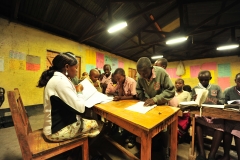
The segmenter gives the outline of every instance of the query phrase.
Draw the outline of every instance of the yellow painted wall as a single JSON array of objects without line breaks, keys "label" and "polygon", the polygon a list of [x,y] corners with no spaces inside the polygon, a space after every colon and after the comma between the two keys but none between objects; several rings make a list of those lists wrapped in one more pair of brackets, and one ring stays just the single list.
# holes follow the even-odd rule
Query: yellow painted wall
[{"label": "yellow painted wall", "polygon": [[[183,63],[187,72],[189,72],[189,70],[190,66],[201,65],[205,63],[209,63],[214,62],[217,64],[223,64],[230,63],[231,69],[230,86],[236,85],[234,81],[236,74],[240,72],[240,57],[236,56],[231,56],[227,57],[211,58],[193,60],[183,61]],[[183,80],[184,78],[185,84],[191,85],[189,86],[193,87],[196,86],[198,83],[199,82],[197,78],[193,78],[189,77],[189,73],[187,73],[187,76],[185,75],[182,76]],[[214,78],[209,82],[213,84],[218,84],[217,77],[218,79],[218,68],[214,71],[210,72],[212,73]],[[177,68],[177,65],[180,63],[178,62],[169,62],[167,68]],[[172,82],[175,83],[175,80],[178,78],[172,78]]]},{"label": "yellow painted wall", "polygon": [[[89,52],[99,52],[122,61],[124,62],[124,69],[128,74],[128,68],[136,68],[136,62],[115,55],[107,52],[103,51],[60,37],[35,29],[18,24],[10,22],[7,20],[0,18],[0,58],[4,59],[4,71],[0,73],[0,87],[4,87],[6,91],[11,90],[14,88],[19,88],[23,99],[26,106],[31,105],[38,104],[42,104],[43,90],[36,87],[38,81],[41,74],[46,68],[46,56],[47,50],[50,50],[60,52],[64,52],[69,51],[81,57],[81,70],[82,72],[86,70],[86,65],[88,61],[86,53]],[[11,50],[27,54],[28,55],[39,56],[41,59],[41,67],[39,71],[17,70],[10,70],[9,65],[9,51]],[[240,70],[240,57],[236,56],[232,56],[230,57],[214,58],[193,60],[189,61],[183,61],[185,68],[195,65],[201,65],[208,62],[216,62],[217,64],[226,63],[231,63],[231,86],[235,84],[234,81],[234,77]],[[197,85],[198,81],[198,78],[185,77],[184,79],[186,84],[193,86]],[[179,62],[169,62],[168,68],[176,68]],[[2,106],[2,108],[8,108],[7,94],[5,94],[5,101]],[[215,81],[210,82],[217,84],[216,78]],[[172,78],[173,84],[176,79]]]},{"label": "yellow painted wall", "polygon": [[[86,62],[88,61],[86,57],[86,51],[93,52],[100,52],[111,57],[113,57],[124,62],[124,69],[128,74],[128,68],[136,68],[136,62],[115,55],[104,51],[101,51],[97,49],[60,37],[32,28],[28,27],[15,23],[11,23],[7,20],[0,18],[0,58],[4,59],[4,71],[0,73],[0,87],[3,87],[6,91],[11,90],[14,88],[19,88],[23,99],[24,105],[29,106],[27,105],[42,104],[43,102],[43,90],[36,87],[38,81],[41,74],[46,68],[46,56],[47,50],[50,50],[60,52],[64,52],[68,51],[72,52],[76,55],[81,57],[81,72],[85,71]],[[39,71],[20,70],[10,70],[9,65],[9,51],[11,50],[18,52],[24,53],[27,55],[39,56],[41,60],[41,65]],[[2,108],[8,108],[7,94],[5,94],[5,101],[2,106]]]}]

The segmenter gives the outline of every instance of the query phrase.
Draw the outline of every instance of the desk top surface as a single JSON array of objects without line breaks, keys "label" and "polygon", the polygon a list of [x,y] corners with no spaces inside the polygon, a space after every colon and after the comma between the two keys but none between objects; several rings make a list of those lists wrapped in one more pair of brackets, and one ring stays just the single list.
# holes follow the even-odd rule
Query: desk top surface
[{"label": "desk top surface", "polygon": [[154,127],[165,120],[170,116],[177,113],[179,110],[179,108],[167,106],[158,106],[154,108],[147,112],[147,113],[144,114],[124,109],[140,101],[136,100],[122,100],[120,101],[113,101],[103,104],[99,104],[95,105],[96,108],[109,114],[111,114],[117,117],[119,117],[119,119],[123,119],[135,124],[139,125],[147,129],[150,129]]}]

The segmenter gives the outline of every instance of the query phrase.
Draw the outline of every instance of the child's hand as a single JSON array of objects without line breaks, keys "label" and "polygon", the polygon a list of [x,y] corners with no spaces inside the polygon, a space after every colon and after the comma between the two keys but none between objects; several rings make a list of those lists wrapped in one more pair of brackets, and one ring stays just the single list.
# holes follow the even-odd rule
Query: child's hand
[{"label": "child's hand", "polygon": [[79,84],[75,86],[77,92],[81,92],[83,90],[83,86],[79,83]]},{"label": "child's hand", "polygon": [[113,100],[116,101],[117,101],[121,100],[121,96],[114,96]]},{"label": "child's hand", "polygon": [[152,100],[154,99],[147,99],[144,104],[144,106],[147,106],[145,107],[153,105],[156,103]]}]

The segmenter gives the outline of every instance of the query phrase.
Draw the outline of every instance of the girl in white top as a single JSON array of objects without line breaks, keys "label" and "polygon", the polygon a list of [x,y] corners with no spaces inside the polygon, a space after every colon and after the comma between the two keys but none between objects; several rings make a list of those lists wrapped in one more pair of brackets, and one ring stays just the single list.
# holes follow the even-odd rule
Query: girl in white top
[{"label": "girl in white top", "polygon": [[44,121],[43,132],[47,139],[51,141],[63,141],[77,136],[83,134],[88,134],[91,138],[99,134],[98,126],[97,122],[93,120],[89,120],[81,118],[79,114],[83,113],[85,110],[84,102],[84,98],[82,94],[83,87],[81,84],[74,86],[70,79],[76,76],[77,73],[78,63],[74,55],[70,52],[66,52],[58,55],[53,59],[52,63],[53,65],[47,70],[43,72],[38,83],[37,87],[44,87]]}]

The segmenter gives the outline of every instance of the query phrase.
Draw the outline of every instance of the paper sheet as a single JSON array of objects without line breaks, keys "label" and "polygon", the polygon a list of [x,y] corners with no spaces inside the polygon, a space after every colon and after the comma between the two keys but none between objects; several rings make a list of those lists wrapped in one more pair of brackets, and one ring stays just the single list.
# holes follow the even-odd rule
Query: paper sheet
[{"label": "paper sheet", "polygon": [[223,110],[224,106],[225,105],[218,105],[206,104],[202,104],[202,107],[206,107],[217,108],[222,108]]},{"label": "paper sheet", "polygon": [[240,104],[240,100],[230,100],[232,101],[227,101],[228,104]]},{"label": "paper sheet", "polygon": [[106,99],[105,99],[100,103],[106,103],[114,100],[112,99],[115,97],[111,96],[107,96]]},{"label": "paper sheet", "polygon": [[180,102],[179,104],[185,106],[192,106],[190,105],[194,106],[198,106],[198,103],[195,101],[188,101],[184,102]]},{"label": "paper sheet", "polygon": [[141,102],[143,101],[139,102],[138,102],[135,104],[126,108],[125,109],[137,112],[144,114],[150,110],[157,106],[158,105],[146,106],[148,107],[143,106],[145,102]]},{"label": "paper sheet", "polygon": [[104,102],[106,103],[110,101],[112,101],[113,98],[108,97],[108,96],[97,91],[96,89],[90,82],[86,77],[82,82],[79,83],[83,85],[83,90],[82,92],[84,96],[85,104],[86,107],[90,108],[96,104]]}]

